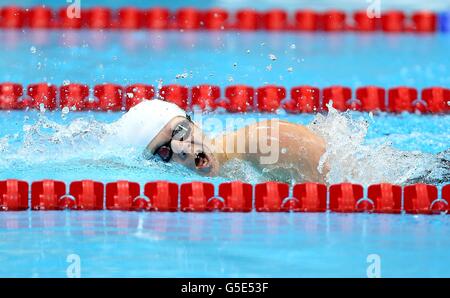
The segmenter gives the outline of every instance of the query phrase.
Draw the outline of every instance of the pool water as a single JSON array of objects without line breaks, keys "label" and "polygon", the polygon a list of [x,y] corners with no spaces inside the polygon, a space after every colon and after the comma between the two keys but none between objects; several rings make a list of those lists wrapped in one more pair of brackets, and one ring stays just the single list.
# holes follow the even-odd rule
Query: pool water
[{"label": "pool water", "polygon": [[[220,277],[297,277],[302,276],[333,277],[367,277],[368,255],[379,255],[381,263],[381,277],[450,276],[449,238],[450,216],[371,215],[367,214],[218,214],[111,212],[0,212],[0,276],[35,277],[66,276],[70,263],[67,257],[76,254],[80,259],[81,276]],[[124,85],[140,82],[158,85],[177,83],[190,86],[201,83],[215,84],[223,87],[234,84],[246,84],[257,87],[270,83],[289,87],[307,84],[320,87],[343,85],[354,88],[366,85],[377,85],[386,88],[403,85],[419,88],[450,85],[450,62],[448,58],[449,35],[317,34],[216,32],[151,32],[27,31],[3,30],[0,35],[4,43],[0,53],[0,81],[11,81],[26,85],[37,82],[47,82],[61,85],[72,81],[93,85],[108,82]],[[175,165],[166,165],[156,161],[143,161],[133,149],[107,138],[107,126],[124,113],[2,111],[0,118],[0,179],[17,178],[29,181],[50,178],[68,182],[81,179],[94,179],[104,182],[125,179],[142,183],[154,180],[169,180],[179,183],[196,180],[206,180],[217,184],[231,177],[204,178]],[[332,112],[329,116],[291,115],[280,111],[275,115],[252,113],[244,115],[215,114],[195,115],[207,124],[209,119],[219,119],[223,124],[230,118],[244,118],[244,124],[270,117],[275,117],[306,125],[315,120],[320,123],[312,128],[324,133],[337,153],[330,183],[348,180],[364,184],[386,181],[401,183],[431,164],[433,155],[450,148],[450,116],[404,114],[400,115]],[[234,177],[257,183],[261,178],[244,167]],[[345,172],[339,155],[349,152],[353,155],[352,171]],[[403,158],[399,150],[413,152],[410,158]],[[221,133],[212,129],[211,134]]]},{"label": "pool water", "polygon": [[367,271],[370,264],[367,260],[369,255],[379,255],[381,277],[450,277],[448,252],[450,226],[447,216],[421,216],[350,214],[268,214],[261,213],[235,214],[138,213],[134,212],[70,212],[14,212],[2,213],[0,223],[2,238],[0,245],[0,276],[29,277],[66,277],[67,271],[72,262],[67,262],[67,257],[74,254],[79,256],[82,277],[301,277],[367,277]]},{"label": "pool water", "polygon": [[450,43],[448,34],[439,33],[430,35],[369,33],[324,33],[256,32],[204,32],[142,31],[119,32],[115,31],[41,31],[1,30],[0,38],[5,41],[0,54],[9,58],[0,60],[1,80],[25,84],[47,82],[60,85],[66,82],[77,82],[92,85],[108,82],[124,85],[142,81],[157,86],[161,84],[184,84],[190,86],[207,83],[225,86],[236,84],[245,84],[257,87],[269,84],[278,84],[288,88],[299,85],[310,85],[320,87],[339,85],[355,88],[370,85],[376,85],[381,87],[408,86],[419,88],[434,86],[446,86],[450,85],[448,58]]}]

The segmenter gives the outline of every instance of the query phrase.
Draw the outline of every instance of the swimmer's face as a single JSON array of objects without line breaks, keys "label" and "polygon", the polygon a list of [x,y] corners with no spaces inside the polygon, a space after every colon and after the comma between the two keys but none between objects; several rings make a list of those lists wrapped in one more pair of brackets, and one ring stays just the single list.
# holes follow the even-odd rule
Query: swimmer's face
[{"label": "swimmer's face", "polygon": [[171,120],[151,142],[146,148],[146,152],[156,156],[167,162],[175,162],[183,165],[193,170],[202,175],[210,176],[214,176],[218,174],[219,166],[218,162],[214,155],[210,141],[199,127],[185,117],[176,117]]}]

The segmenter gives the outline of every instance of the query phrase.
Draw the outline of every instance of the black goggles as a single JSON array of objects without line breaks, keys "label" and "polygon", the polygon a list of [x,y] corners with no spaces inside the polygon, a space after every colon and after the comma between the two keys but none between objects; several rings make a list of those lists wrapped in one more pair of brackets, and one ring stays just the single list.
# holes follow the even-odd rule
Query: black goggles
[{"label": "black goggles", "polygon": [[169,162],[173,155],[173,149],[171,148],[171,144],[172,140],[183,141],[189,138],[191,134],[192,120],[187,114],[186,119],[177,124],[172,132],[172,136],[170,140],[166,143],[157,148],[154,152],[154,154],[160,157],[163,162]]}]

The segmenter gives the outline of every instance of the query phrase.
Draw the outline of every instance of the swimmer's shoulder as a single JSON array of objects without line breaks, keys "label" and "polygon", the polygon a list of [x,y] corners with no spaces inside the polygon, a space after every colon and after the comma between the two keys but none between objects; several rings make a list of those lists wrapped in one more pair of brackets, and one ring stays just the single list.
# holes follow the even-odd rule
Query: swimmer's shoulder
[{"label": "swimmer's shoulder", "polygon": [[275,119],[269,119],[258,122],[254,124],[255,126],[264,127],[264,126],[269,127],[278,127],[282,129],[284,128],[287,129],[299,129],[303,130],[307,129],[307,127],[303,125],[291,122],[284,120],[273,118]]},{"label": "swimmer's shoulder", "polygon": [[297,124],[283,120],[275,118],[271,118],[273,119],[268,119],[257,122],[252,125],[255,126],[260,126],[260,127],[264,126],[268,126],[285,125],[296,125],[297,127]]}]

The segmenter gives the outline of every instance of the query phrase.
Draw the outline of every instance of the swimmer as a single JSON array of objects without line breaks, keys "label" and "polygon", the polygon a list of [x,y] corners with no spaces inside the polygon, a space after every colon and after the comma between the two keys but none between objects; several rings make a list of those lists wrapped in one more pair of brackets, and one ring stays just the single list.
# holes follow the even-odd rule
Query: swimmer
[{"label": "swimmer", "polygon": [[276,119],[259,122],[210,139],[190,118],[186,112],[173,103],[155,99],[142,102],[131,109],[116,124],[119,129],[119,137],[129,144],[142,151],[146,158],[157,158],[165,162],[172,162],[180,164],[204,176],[216,176],[221,175],[224,166],[231,161],[250,163],[255,169],[264,174],[267,180],[290,182],[300,182],[304,181],[326,183],[328,165],[320,160],[326,150],[326,143],[323,138],[311,131],[308,127]]}]

